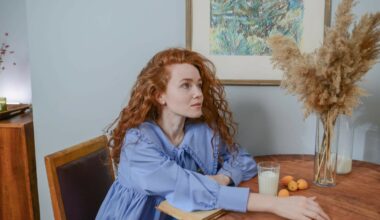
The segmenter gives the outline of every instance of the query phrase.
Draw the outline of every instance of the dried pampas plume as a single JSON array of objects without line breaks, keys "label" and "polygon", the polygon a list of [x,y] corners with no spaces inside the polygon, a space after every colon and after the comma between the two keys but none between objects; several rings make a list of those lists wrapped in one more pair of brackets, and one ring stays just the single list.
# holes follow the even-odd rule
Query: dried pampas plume
[{"label": "dried pampas plume", "polygon": [[274,36],[269,39],[268,42],[273,51],[272,56],[272,61],[274,66],[282,70],[284,74],[281,86],[286,89],[292,94],[298,95],[300,100],[304,103],[305,113],[306,118],[312,111],[322,115],[330,113],[332,118],[336,118],[337,114],[351,114],[353,109],[359,104],[359,98],[366,93],[357,84],[368,71],[376,62],[379,56],[380,46],[380,12],[373,14],[367,14],[361,17],[359,23],[355,24],[351,34],[348,30],[353,21],[354,17],[351,10],[354,4],[354,0],[343,0],[337,9],[335,26],[328,28],[325,33],[325,38],[322,46],[311,54],[305,54],[301,53],[295,42],[283,36]]},{"label": "dried pampas plume", "polygon": [[304,113],[305,119],[310,113],[315,112],[319,116],[323,124],[325,133],[323,140],[328,146],[333,134],[333,129],[336,119],[339,114],[344,114],[351,115],[353,110],[359,103],[360,96],[365,95],[365,91],[358,86],[358,83],[377,61],[380,50],[380,12],[373,14],[365,14],[354,26],[350,34],[349,28],[353,22],[354,16],[351,10],[355,4],[354,0],[342,0],[337,9],[335,22],[335,26],[326,29],[323,45],[312,53],[306,54],[301,53],[295,42],[283,36],[273,36],[268,41],[269,45],[273,51],[272,56],[272,61],[275,67],[283,71],[284,75],[281,85],[284,88],[290,93],[298,96],[299,100],[303,102],[304,106]]}]

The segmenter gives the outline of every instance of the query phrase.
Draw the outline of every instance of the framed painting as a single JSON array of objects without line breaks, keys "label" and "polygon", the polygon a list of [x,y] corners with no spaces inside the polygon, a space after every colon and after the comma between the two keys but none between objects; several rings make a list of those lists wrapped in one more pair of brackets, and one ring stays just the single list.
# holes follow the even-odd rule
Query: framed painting
[{"label": "framed painting", "polygon": [[282,77],[281,71],[274,69],[270,59],[271,51],[266,43],[266,39],[273,35],[280,34],[290,37],[298,44],[302,52],[310,52],[322,45],[324,33],[324,26],[330,24],[331,0],[226,0],[186,0],[186,47],[202,54],[212,61],[216,66],[218,78],[226,85],[279,85]]}]

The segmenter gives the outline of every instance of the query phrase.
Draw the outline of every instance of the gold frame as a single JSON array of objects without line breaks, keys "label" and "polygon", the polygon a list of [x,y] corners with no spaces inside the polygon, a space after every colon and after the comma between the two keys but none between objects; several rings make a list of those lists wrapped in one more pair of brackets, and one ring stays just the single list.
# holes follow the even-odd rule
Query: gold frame
[{"label": "gold frame", "polygon": [[[237,85],[246,86],[250,85],[263,86],[279,86],[281,82],[281,80],[244,80],[236,79],[230,80],[232,79],[224,80],[222,78],[221,82],[225,85]],[[192,49],[192,42],[193,26],[192,22],[193,8],[192,0],[186,0],[186,48],[188,49]],[[331,22],[331,0],[325,0],[324,22],[325,27],[329,27]]]}]

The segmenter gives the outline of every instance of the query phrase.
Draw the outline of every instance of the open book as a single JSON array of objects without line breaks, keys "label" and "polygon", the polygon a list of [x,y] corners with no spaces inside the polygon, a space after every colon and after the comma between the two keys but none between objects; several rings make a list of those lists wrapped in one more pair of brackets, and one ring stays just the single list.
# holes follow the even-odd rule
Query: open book
[{"label": "open book", "polygon": [[174,207],[167,202],[167,200],[165,200],[159,204],[156,208],[162,212],[163,212],[175,218],[183,220],[210,220],[219,218],[221,216],[226,213],[225,211],[221,209],[217,209],[206,211],[202,211],[186,212]]}]

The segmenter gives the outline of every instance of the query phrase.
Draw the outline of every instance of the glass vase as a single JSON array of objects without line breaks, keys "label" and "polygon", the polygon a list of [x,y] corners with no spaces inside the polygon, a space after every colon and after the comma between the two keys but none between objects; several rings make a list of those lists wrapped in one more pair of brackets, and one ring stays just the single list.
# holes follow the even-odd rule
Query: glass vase
[{"label": "glass vase", "polygon": [[354,134],[353,129],[353,123],[351,117],[350,117],[346,115],[342,115],[340,116],[339,117],[339,126],[338,143],[337,162],[336,173],[339,174],[347,174],[351,172],[352,168],[352,162],[353,142],[353,138]]},{"label": "glass vase", "polygon": [[0,112],[7,111],[7,107],[6,98],[4,97],[0,97]]},{"label": "glass vase", "polygon": [[329,117],[325,115],[321,116],[317,114],[316,125],[315,153],[314,164],[314,183],[319,186],[325,187],[336,186],[336,169],[337,149],[339,129],[340,118],[338,116],[336,120],[329,119]]}]

